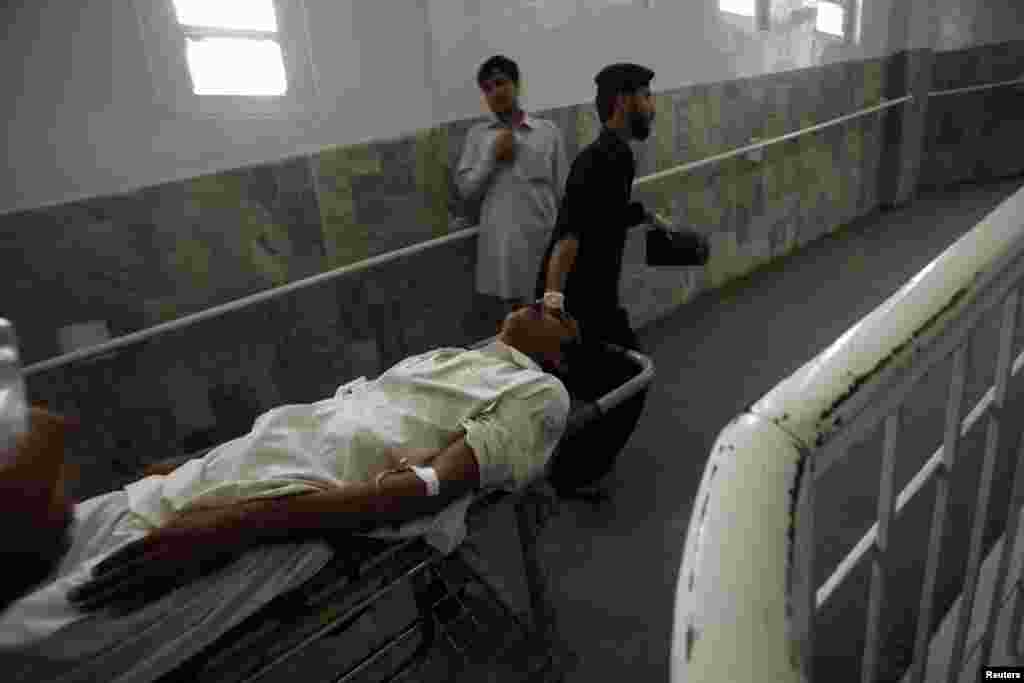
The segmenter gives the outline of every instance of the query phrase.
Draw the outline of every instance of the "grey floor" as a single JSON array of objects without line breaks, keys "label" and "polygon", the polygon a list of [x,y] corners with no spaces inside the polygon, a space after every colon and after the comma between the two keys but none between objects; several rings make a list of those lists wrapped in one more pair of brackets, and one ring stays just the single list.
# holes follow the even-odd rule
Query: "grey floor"
[{"label": "grey floor", "polygon": [[[623,452],[608,482],[615,495],[611,503],[596,508],[583,502],[566,504],[544,532],[541,549],[566,646],[574,653],[565,683],[604,681],[667,681],[676,577],[693,501],[708,453],[721,428],[745,406],[752,403],[866,315],[1024,183],[1022,178],[982,186],[968,185],[938,193],[923,194],[909,207],[873,214],[722,291],[707,293],[672,315],[639,331],[641,342],[656,363],[656,373],[638,429]],[[825,530],[819,582],[868,527],[872,512],[872,496],[866,494],[839,508],[821,513],[816,526]],[[501,530],[483,542],[482,553],[507,580],[496,579],[513,603],[525,606],[523,589],[516,577],[515,542]],[[828,628],[819,642],[818,674],[831,681],[849,666],[859,635]],[[877,466],[844,468],[841,486],[848,490],[877,491]],[[863,605],[862,595],[837,596],[829,606],[828,621],[839,620],[844,602]],[[424,681],[453,680],[436,666],[414,677]],[[313,673],[324,662],[306,661],[300,680],[316,680]],[[456,676],[457,680],[484,681],[479,671]],[[912,472],[903,466],[897,476],[906,481]]]}]

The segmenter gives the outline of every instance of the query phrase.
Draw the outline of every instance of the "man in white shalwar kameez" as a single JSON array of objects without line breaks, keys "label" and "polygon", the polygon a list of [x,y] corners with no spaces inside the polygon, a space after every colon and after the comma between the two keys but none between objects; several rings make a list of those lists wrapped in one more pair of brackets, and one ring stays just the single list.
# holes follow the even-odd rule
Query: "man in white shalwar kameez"
[{"label": "man in white shalwar kameez", "polygon": [[478,69],[477,82],[492,113],[490,119],[470,128],[456,173],[456,183],[463,198],[479,205],[480,211],[476,274],[477,293],[502,299],[507,311],[532,300],[533,290],[545,251],[554,227],[569,168],[562,133],[554,122],[532,116],[521,109],[518,97],[520,75],[516,63],[501,55],[489,59]]}]

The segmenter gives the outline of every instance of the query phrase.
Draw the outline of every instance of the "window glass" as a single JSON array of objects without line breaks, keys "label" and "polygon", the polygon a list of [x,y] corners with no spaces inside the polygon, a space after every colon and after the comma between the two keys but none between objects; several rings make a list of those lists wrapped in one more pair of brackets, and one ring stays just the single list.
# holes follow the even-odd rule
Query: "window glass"
[{"label": "window glass", "polygon": [[756,15],[756,0],[719,0],[719,7],[720,11],[727,12],[744,16],[753,17]]},{"label": "window glass", "polygon": [[844,30],[845,9],[840,5],[832,2],[823,1],[818,3],[817,30],[829,34],[837,36],[843,36]]},{"label": "window glass", "polygon": [[255,95],[276,96],[283,95],[287,90],[287,80],[280,48],[276,41],[239,38],[204,38],[198,39],[189,37],[187,41],[187,58],[195,93],[201,95]]},{"label": "window glass", "polygon": [[270,31],[277,31],[277,21],[272,0],[173,0],[179,24],[216,28]]}]

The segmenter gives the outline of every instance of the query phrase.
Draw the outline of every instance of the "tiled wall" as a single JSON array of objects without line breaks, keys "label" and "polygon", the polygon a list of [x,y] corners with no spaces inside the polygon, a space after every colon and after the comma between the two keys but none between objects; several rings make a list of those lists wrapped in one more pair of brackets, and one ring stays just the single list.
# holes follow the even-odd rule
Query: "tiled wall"
[{"label": "tiled wall", "polygon": [[[455,198],[450,176],[471,121],[460,121],[410,136],[145,189],[137,192],[0,217],[0,272],[10,273],[17,295],[4,313],[15,319],[28,363],[57,355],[57,329],[72,323],[105,319],[115,336],[171,320],[241,296],[459,229],[458,216],[467,212]],[[201,445],[203,438],[219,442],[248,431],[254,417],[275,404],[321,400],[350,377],[377,374],[405,356],[439,346],[468,344],[495,332],[494,304],[474,294],[475,238],[458,241],[181,330],[100,359],[34,375],[29,382],[30,397],[82,418],[88,426],[70,458],[83,466],[76,494],[91,495],[125,483],[144,464]],[[767,149],[761,164],[738,159],[647,185],[636,194],[649,205],[710,233],[714,257],[705,269],[648,269],[643,264],[643,232],[634,230],[627,248],[622,297],[636,325],[658,318],[709,287],[717,287],[824,234],[875,207],[883,119],[871,115]],[[868,60],[658,93],[655,135],[637,148],[639,176],[746,144],[752,137],[773,137],[878,103],[883,95],[887,60]],[[539,113],[559,123],[571,158],[600,130],[591,102]]]},{"label": "tiled wall", "polygon": [[[988,180],[1024,173],[1024,155],[1021,151],[1021,142],[1024,138],[1024,85],[1020,85],[931,98],[928,104],[926,140],[922,160],[920,183],[922,187],[946,186],[969,180]],[[944,90],[1024,78],[1024,40],[985,45],[951,52],[942,52],[934,54],[933,90]]]}]

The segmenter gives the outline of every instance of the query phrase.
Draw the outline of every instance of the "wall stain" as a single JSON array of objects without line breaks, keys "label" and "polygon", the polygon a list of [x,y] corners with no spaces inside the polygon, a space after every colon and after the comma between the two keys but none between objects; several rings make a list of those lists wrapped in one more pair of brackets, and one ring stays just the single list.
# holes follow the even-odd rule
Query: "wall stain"
[{"label": "wall stain", "polygon": [[[854,380],[844,393],[837,397],[833,402],[819,417],[819,423],[826,420],[860,389],[860,387],[887,367],[907,346],[911,344],[930,327],[944,314],[953,308],[960,301],[970,288],[969,285],[956,291],[949,301],[910,335],[908,339],[898,345],[888,354],[876,363],[874,367],[862,375],[856,376]],[[820,433],[816,445],[822,440]]]},{"label": "wall stain", "polygon": [[691,661],[693,648],[700,636],[698,631],[691,624],[687,626],[686,635],[686,660],[687,662]]},{"label": "wall stain", "polygon": [[789,490],[790,499],[789,504],[789,523],[787,529],[786,599],[787,605],[793,598],[793,586],[795,571],[794,562],[796,538],[796,523],[799,494],[804,477],[809,468],[810,450],[798,447],[799,456],[796,465],[796,470],[792,486]]}]

